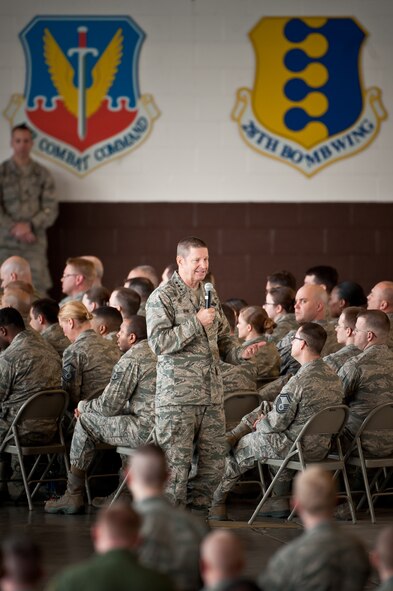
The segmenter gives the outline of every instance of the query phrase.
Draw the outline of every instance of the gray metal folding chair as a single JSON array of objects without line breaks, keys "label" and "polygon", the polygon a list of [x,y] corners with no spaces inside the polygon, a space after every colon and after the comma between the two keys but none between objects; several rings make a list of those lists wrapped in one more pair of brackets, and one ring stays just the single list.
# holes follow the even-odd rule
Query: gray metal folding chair
[{"label": "gray metal folding chair", "polygon": [[237,425],[243,417],[260,405],[262,399],[258,392],[245,392],[243,393],[233,393],[224,398],[224,409],[226,421],[226,425],[227,431]]},{"label": "gray metal folding chair", "polygon": [[[132,456],[135,451],[138,447],[119,446],[115,449],[119,455]],[[110,504],[111,506],[117,500],[124,489],[126,485],[127,481],[127,476],[125,476],[123,480],[120,484],[115,494],[113,499]],[[157,445],[157,441],[155,431],[155,429],[153,428],[146,440],[144,444],[155,443],[153,444]]]},{"label": "gray metal folding chair", "polygon": [[[58,389],[53,389],[40,392],[34,395],[22,405],[14,419],[0,447],[0,453],[9,453],[18,457],[25,491],[30,512],[33,508],[32,500],[42,482],[50,482],[62,480],[67,480],[67,476],[55,478],[45,478],[58,454],[62,455],[68,472],[69,466],[67,452],[62,429],[62,419],[68,404],[68,395],[65,391]],[[24,456],[37,456],[28,475],[25,469]],[[34,477],[41,461],[46,457],[46,466],[39,477]],[[45,435],[46,431],[53,434],[49,441],[45,442]],[[37,484],[31,494],[29,488],[31,484]],[[42,425],[45,425],[45,430],[42,435]],[[29,440],[35,443],[27,443]]]},{"label": "gray metal folding chair", "polygon": [[[374,409],[370,413],[363,422],[358,431],[351,446],[346,455],[345,460],[348,465],[356,466],[361,468],[371,519],[372,523],[376,522],[374,507],[374,499],[380,496],[384,496],[393,495],[393,491],[386,491],[378,487],[378,479],[383,471],[386,481],[387,477],[387,468],[393,468],[393,453],[387,456],[381,457],[372,456],[364,450],[363,439],[369,432],[378,433],[382,433],[388,430],[393,431],[393,402],[389,402],[378,406]],[[368,477],[367,470],[375,468],[378,469],[370,484]],[[364,494],[357,506],[359,510],[365,499]],[[354,452],[358,453],[355,457]]]},{"label": "gray metal folding chair", "polygon": [[[347,498],[350,508],[353,523],[356,523],[355,513],[351,493],[347,476],[340,438],[342,432],[349,413],[348,407],[341,405],[328,407],[312,416],[305,425],[292,445],[286,457],[282,459],[267,459],[263,462],[258,462],[261,477],[263,478],[262,465],[270,465],[278,468],[278,470],[257,506],[248,523],[250,525],[252,524],[263,505],[273,490],[276,482],[281,474],[285,469],[289,469],[297,471],[302,471],[311,465],[317,465],[326,470],[335,472],[335,478],[339,472],[342,472],[345,488],[345,494],[339,495]],[[302,444],[305,437],[313,435],[325,435],[336,436],[335,441],[337,448],[337,453],[332,454],[328,453],[324,459],[317,461],[310,461],[305,459]],[[287,519],[291,520],[295,511],[295,508]]]}]

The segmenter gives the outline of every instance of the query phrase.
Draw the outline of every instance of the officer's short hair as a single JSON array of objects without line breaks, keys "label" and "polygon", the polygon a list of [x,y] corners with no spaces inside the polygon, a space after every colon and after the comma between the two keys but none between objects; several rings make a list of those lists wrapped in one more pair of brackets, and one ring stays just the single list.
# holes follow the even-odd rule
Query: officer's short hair
[{"label": "officer's short hair", "polygon": [[277,287],[288,287],[295,291],[296,291],[296,278],[291,272],[284,270],[281,271],[275,272],[267,276],[267,280],[272,286]]},{"label": "officer's short hair", "polygon": [[116,308],[108,306],[104,306],[96,309],[92,312],[93,318],[100,320],[107,326],[108,332],[118,332],[120,328],[122,321],[122,316],[120,312]]},{"label": "officer's short hair", "polygon": [[30,586],[34,588],[43,575],[42,562],[42,554],[40,546],[32,540],[27,535],[19,534],[11,537],[6,538],[2,544],[2,548],[4,571],[3,575],[9,579],[15,584],[23,586]]},{"label": "officer's short hair", "polygon": [[298,330],[298,334],[300,338],[304,339],[310,351],[319,355],[321,352],[325,344],[327,338],[327,334],[324,328],[320,325],[316,323],[312,322],[307,322],[302,324]]},{"label": "officer's short hair", "polygon": [[359,315],[363,310],[363,308],[354,306],[350,306],[348,307],[343,309],[342,314],[345,327],[354,330],[356,323],[356,321]]},{"label": "officer's short hair", "polygon": [[85,259],[81,257],[71,257],[67,259],[66,264],[72,266],[79,274],[84,276],[87,281],[93,281],[96,276],[96,271],[93,263],[89,260]]},{"label": "officer's short hair", "polygon": [[25,330],[25,324],[21,314],[14,308],[10,307],[0,308],[0,326],[5,327],[9,326],[13,326],[18,329]]},{"label": "officer's short hair", "polygon": [[285,312],[290,313],[294,313],[295,296],[295,292],[292,288],[284,286],[276,287],[269,290],[269,293],[271,297],[273,302],[275,306],[281,305]]},{"label": "officer's short hair", "polygon": [[114,289],[112,293],[114,292],[116,293],[116,297],[121,308],[122,315],[124,318],[128,318],[132,316],[137,314],[140,306],[141,298],[139,294],[135,290],[127,288],[121,286]]},{"label": "officer's short hair", "polygon": [[35,319],[38,315],[42,315],[47,323],[51,325],[58,322],[58,315],[60,309],[58,303],[54,300],[50,298],[41,298],[43,299],[38,299],[33,302],[31,307],[31,311]]},{"label": "officer's short hair", "polygon": [[91,303],[95,303],[98,307],[102,307],[107,305],[110,297],[110,292],[106,287],[102,286],[93,286],[85,292],[86,296]]},{"label": "officer's short hair", "polygon": [[136,538],[142,523],[142,520],[138,513],[128,504],[118,502],[102,510],[98,514],[96,522],[97,529],[101,527],[105,529],[111,539],[114,540],[128,542]]},{"label": "officer's short hair", "polygon": [[304,471],[297,474],[294,481],[294,495],[295,499],[306,512],[312,515],[317,515],[331,513],[334,509],[337,499],[336,483],[331,473],[317,466],[311,466]]},{"label": "officer's short hair", "polygon": [[309,268],[305,273],[305,275],[314,275],[316,284],[322,285],[321,284],[325,285],[328,292],[330,293],[337,284],[338,280],[338,271],[334,267],[326,265],[319,265]]},{"label": "officer's short hair", "polygon": [[137,315],[133,315],[128,318],[124,319],[126,323],[128,328],[127,333],[129,336],[133,332],[136,336],[138,341],[142,340],[147,339],[147,332],[146,317]]},{"label": "officer's short hair", "polygon": [[363,318],[365,319],[365,324],[366,328],[374,333],[378,337],[385,337],[389,334],[390,330],[390,321],[388,316],[383,312],[379,310],[365,310],[358,314],[358,319]]},{"label": "officer's short hair", "polygon": [[354,306],[361,307],[367,305],[367,298],[361,285],[355,282],[351,281],[345,281],[336,285],[335,288],[339,299],[344,299],[348,306]]},{"label": "officer's short hair", "polygon": [[15,131],[26,131],[30,132],[32,139],[34,135],[32,129],[24,123],[23,123],[21,124],[20,124],[13,126],[11,132],[11,136],[13,136]]},{"label": "officer's short hair", "polygon": [[164,452],[159,446],[152,444],[149,444],[139,447],[130,459],[130,464],[131,468],[135,473],[138,479],[146,486],[159,487],[163,486],[167,479],[168,475],[168,470],[166,457]]},{"label": "officer's short hair", "polygon": [[191,237],[184,238],[178,242],[177,249],[177,256],[186,257],[188,253],[191,248],[207,248],[207,244],[202,240],[196,237]]},{"label": "officer's short hair", "polygon": [[136,277],[132,279],[128,279],[125,283],[127,283],[126,288],[131,289],[135,291],[140,295],[141,301],[146,301],[155,288],[151,280],[145,277]]}]

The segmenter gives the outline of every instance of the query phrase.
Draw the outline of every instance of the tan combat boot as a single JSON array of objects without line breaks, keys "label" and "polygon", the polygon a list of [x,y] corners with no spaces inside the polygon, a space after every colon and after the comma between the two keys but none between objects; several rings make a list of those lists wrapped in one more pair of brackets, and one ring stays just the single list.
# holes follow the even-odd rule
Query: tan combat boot
[{"label": "tan combat boot", "polygon": [[78,470],[71,466],[71,472],[69,472],[68,477],[67,489],[64,495],[58,499],[50,500],[46,502],[44,509],[45,512],[53,514],[59,513],[69,515],[83,513],[85,509],[84,496],[83,498],[84,488],[84,477],[82,471]]}]

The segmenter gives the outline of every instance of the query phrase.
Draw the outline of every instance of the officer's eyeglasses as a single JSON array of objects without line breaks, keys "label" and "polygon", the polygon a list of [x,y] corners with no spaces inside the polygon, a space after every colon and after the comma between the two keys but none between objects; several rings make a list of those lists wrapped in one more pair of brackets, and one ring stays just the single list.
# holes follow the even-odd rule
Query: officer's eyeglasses
[{"label": "officer's eyeglasses", "polygon": [[308,346],[308,345],[307,341],[303,338],[295,336],[292,339],[292,341],[297,340],[303,341],[307,346]]}]

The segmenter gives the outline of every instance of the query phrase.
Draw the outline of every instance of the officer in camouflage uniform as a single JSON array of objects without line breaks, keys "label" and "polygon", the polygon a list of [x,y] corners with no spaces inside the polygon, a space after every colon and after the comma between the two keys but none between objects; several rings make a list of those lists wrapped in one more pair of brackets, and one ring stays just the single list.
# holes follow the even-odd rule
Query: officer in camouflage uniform
[{"label": "officer in camouflage uniform", "polygon": [[342,348],[338,351],[324,357],[323,359],[333,370],[337,372],[341,369],[345,362],[361,353],[360,349],[354,344],[355,335],[354,331],[358,314],[365,309],[358,307],[347,307],[341,313],[335,326],[337,342],[342,345]]},{"label": "officer in camouflage uniform", "polygon": [[268,315],[274,322],[276,326],[274,328],[272,334],[269,335],[269,341],[277,343],[289,333],[289,332],[298,328],[298,324],[295,317],[294,310],[295,296],[295,292],[291,287],[280,286],[267,291],[264,305],[263,306]]},{"label": "officer in camouflage uniform", "polygon": [[[345,399],[350,409],[349,417],[344,432],[350,442],[353,438],[363,421],[375,407],[387,402],[393,402],[393,353],[387,346],[390,327],[390,323],[386,314],[378,310],[367,310],[358,315],[355,328],[355,345],[363,352],[349,360],[345,363],[338,373],[344,387]],[[377,433],[367,433],[363,438],[363,446],[368,453],[377,456],[387,455],[393,453],[393,429]]]},{"label": "officer in camouflage uniform", "polygon": [[54,182],[48,170],[30,159],[30,153],[33,146],[33,139],[31,130],[26,125],[20,125],[13,128],[11,139],[11,146],[13,150],[13,157],[0,165],[0,262],[13,255],[20,255],[29,261],[35,286],[39,291],[46,292],[51,286],[47,260],[47,246],[46,229],[53,225],[58,213],[58,208],[55,196]]},{"label": "officer in camouflage uniform", "polygon": [[175,507],[164,497],[164,491],[168,474],[167,462],[163,451],[155,445],[147,445],[140,448],[131,456],[128,474],[128,485],[133,498],[133,508],[143,517],[143,523],[141,531],[141,543],[138,550],[138,556],[141,563],[145,566],[154,569],[171,577],[178,591],[193,591],[200,588],[199,567],[199,547],[203,537],[208,531],[203,521],[181,508]]},{"label": "officer in camouflage uniform", "polygon": [[[234,449],[227,457],[224,477],[214,494],[213,505],[210,511],[210,519],[226,519],[225,499],[228,493],[243,473],[253,467],[256,460],[263,462],[267,458],[284,458],[306,422],[316,413],[329,406],[342,403],[343,393],[339,378],[319,357],[326,339],[326,331],[317,323],[305,323],[298,329],[292,343],[292,354],[302,367],[297,374],[289,380],[273,403],[265,401],[251,413],[242,419],[241,423],[232,432],[231,443],[240,440]],[[330,435],[313,436],[306,440],[303,446],[306,459],[316,461],[325,457],[330,447]],[[284,470],[280,485],[280,494],[287,494],[289,489],[288,474]],[[280,509],[279,514],[288,510]]]},{"label": "officer in camouflage uniform", "polygon": [[[223,404],[223,388],[219,364],[221,355],[225,361],[238,363],[243,360],[238,357],[236,343],[230,335],[229,325],[222,311],[217,294],[213,289],[210,309],[204,308],[204,291],[202,282],[208,270],[208,251],[204,242],[196,238],[187,238],[178,243],[177,258],[179,273],[175,272],[168,282],[156,289],[147,301],[146,315],[149,344],[157,357],[156,426],[158,442],[166,452],[170,468],[168,493],[174,502],[185,505],[188,500],[191,507],[202,512],[207,511],[214,490],[219,482],[224,462],[225,436],[225,422]],[[195,441],[198,458],[197,473],[192,482],[192,491],[188,499],[188,479]],[[250,357],[258,350],[258,345],[252,345],[240,353],[245,360]]]},{"label": "officer in camouflage uniform", "polygon": [[100,397],[90,400],[81,400],[78,404],[76,415],[78,419],[74,431],[70,450],[71,470],[69,475],[67,491],[64,496],[57,500],[46,502],[45,512],[72,514],[84,511],[84,502],[83,495],[85,474],[94,456],[96,442],[102,442],[117,446],[121,445],[125,446],[136,447],[144,443],[147,439],[154,426],[154,399],[156,380],[156,359],[148,345],[145,318],[134,316],[122,322],[118,337],[119,348],[125,353],[114,367],[109,383]]},{"label": "officer in camouflage uniform", "polygon": [[324,591],[328,589],[336,591],[363,591],[371,570],[366,550],[360,540],[338,527],[332,520],[336,502],[335,482],[331,474],[316,466],[312,466],[296,476],[294,490],[294,501],[305,529],[304,533],[282,548],[271,558],[266,568],[258,579],[260,587],[269,591]]},{"label": "officer in camouflage uniform", "polygon": [[[0,443],[1,443],[19,409],[25,401],[35,394],[43,390],[60,387],[61,377],[61,362],[55,351],[50,347],[37,335],[33,331],[25,330],[25,325],[19,312],[12,308],[1,308],[0,313],[0,346],[3,351],[0,357]],[[0,461],[0,481],[9,475],[8,468],[10,464],[10,454],[1,454]],[[48,428],[44,421],[36,422],[39,441],[43,440],[46,433],[49,441],[53,434]],[[0,487],[0,498],[8,495],[7,484],[3,483]],[[32,442],[37,439],[37,434],[26,433],[26,442]]]},{"label": "officer in camouflage uniform", "polygon": [[382,281],[375,285],[367,297],[367,310],[381,310],[388,316],[390,323],[390,330],[388,342],[389,349],[393,350],[393,281]]},{"label": "officer in camouflage uniform", "polygon": [[58,322],[59,306],[56,301],[49,298],[42,298],[33,302],[30,311],[30,326],[35,330],[40,333],[43,338],[55,349],[61,358],[62,358],[64,350],[71,344],[70,340],[65,336],[63,331]]},{"label": "officer in camouflage uniform", "polygon": [[120,351],[115,349],[112,343],[98,336],[90,327],[90,321],[92,316],[81,302],[75,301],[62,306],[59,313],[59,321],[64,333],[70,339],[71,345],[63,352],[63,365],[62,384],[64,389],[69,393],[71,407],[75,408],[80,400],[92,400],[100,395],[109,381],[113,368],[120,356]]},{"label": "officer in camouflage uniform", "polygon": [[[328,297],[326,290],[319,285],[308,284],[301,287],[296,294],[295,311],[296,321],[300,324],[304,322],[315,322],[322,326],[325,330],[327,335],[325,346],[322,352],[322,357],[337,351],[342,347],[337,342],[334,326],[326,320]],[[299,364],[292,357],[291,352],[292,340],[296,332],[294,329],[285,336],[282,340],[277,343],[277,348],[281,357],[281,376],[289,373],[293,375],[299,368]]]},{"label": "officer in camouflage uniform", "polygon": [[91,321],[91,326],[94,331],[103,338],[117,345],[117,335],[120,329],[120,326],[122,322],[122,316],[118,309],[108,306],[98,308],[92,312],[93,317]]}]

